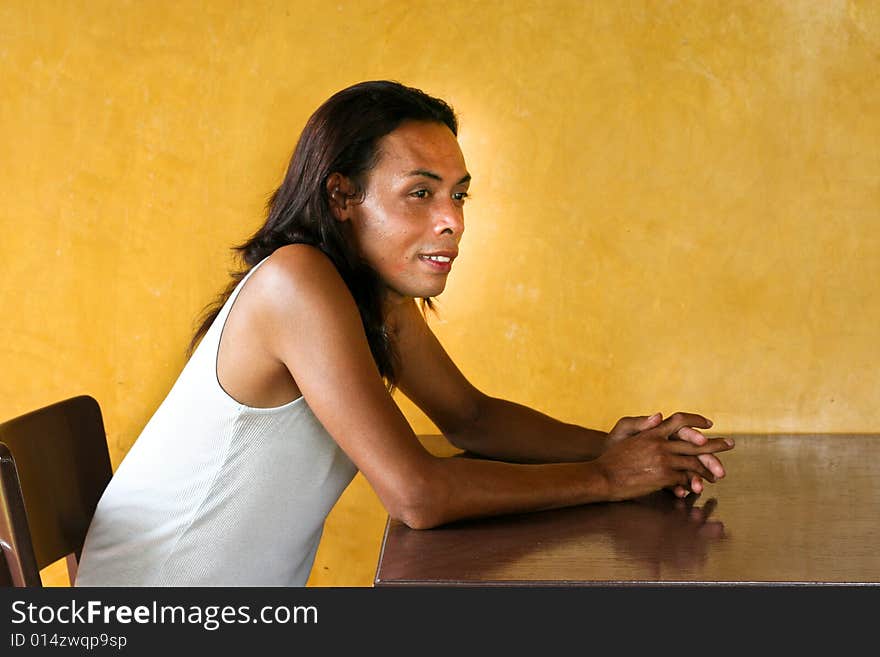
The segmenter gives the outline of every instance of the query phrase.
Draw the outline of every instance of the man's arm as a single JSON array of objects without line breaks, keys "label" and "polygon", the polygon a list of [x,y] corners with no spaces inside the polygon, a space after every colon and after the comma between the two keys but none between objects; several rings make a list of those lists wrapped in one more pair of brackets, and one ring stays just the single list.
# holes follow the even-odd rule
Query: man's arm
[{"label": "man's arm", "polygon": [[[426,323],[414,301],[397,308],[393,318],[401,364],[398,388],[428,415],[450,442],[461,449],[490,458],[513,462],[532,463],[567,462],[597,459],[612,444],[637,433],[658,426],[663,419],[660,415],[621,418],[609,432],[584,427],[558,420],[539,411],[514,402],[485,395],[471,384],[452,361]],[[699,457],[711,474],[712,481],[725,475],[719,460],[710,453]],[[707,438],[694,428],[686,426],[674,436],[697,445],[705,444]],[[702,491],[702,479],[694,473],[689,488],[695,492]],[[673,490],[679,498],[687,494],[687,489],[678,485]],[[712,422],[704,421],[699,428],[709,428]]]},{"label": "man's arm", "polygon": [[540,510],[638,497],[668,486],[686,484],[688,473],[706,471],[698,456],[731,449],[732,445],[719,438],[701,446],[668,438],[693,422],[696,416],[671,417],[658,426],[611,444],[599,458],[581,463],[520,464],[480,459],[436,457],[424,449],[382,382],[367,341],[357,306],[335,267],[325,255],[307,245],[288,245],[277,250],[249,283],[255,332],[268,353],[286,366],[318,421],[366,478],[391,516],[414,528],[430,528],[461,519]]},{"label": "man's arm", "polygon": [[449,441],[461,449],[491,458],[513,462],[536,463],[583,461],[595,459],[604,452],[608,433],[560,421],[537,410],[508,400],[481,395],[473,421],[463,426],[457,431],[444,432]]}]

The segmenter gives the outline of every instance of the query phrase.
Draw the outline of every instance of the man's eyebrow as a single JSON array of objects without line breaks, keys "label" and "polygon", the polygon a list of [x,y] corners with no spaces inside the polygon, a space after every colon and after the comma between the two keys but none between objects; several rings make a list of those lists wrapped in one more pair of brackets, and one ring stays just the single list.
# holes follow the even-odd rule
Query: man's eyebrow
[{"label": "man's eyebrow", "polygon": [[[420,169],[410,171],[407,175],[410,176],[420,176],[430,178],[438,181],[442,181],[442,177],[436,173],[428,170]],[[457,185],[466,183],[471,180],[471,175],[468,173],[456,183]]]}]

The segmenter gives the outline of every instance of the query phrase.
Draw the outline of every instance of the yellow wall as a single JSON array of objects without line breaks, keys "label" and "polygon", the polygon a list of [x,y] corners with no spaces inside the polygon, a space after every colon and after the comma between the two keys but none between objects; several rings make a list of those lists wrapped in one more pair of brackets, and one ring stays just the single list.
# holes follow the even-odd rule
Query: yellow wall
[{"label": "yellow wall", "polygon": [[[433,327],[471,381],[489,393],[528,403],[564,419],[606,429],[620,415],[691,409],[714,418],[717,431],[880,431],[880,368],[876,359],[880,314],[880,4],[829,0],[762,2],[532,1],[236,2],[0,2],[0,328],[0,419],[75,393],[91,392],[103,406],[115,466],[179,373],[195,315],[225,283],[230,247],[261,223],[264,201],[280,179],[300,129],[311,111],[331,93],[361,79],[394,78],[450,100],[460,114],[462,148],[474,178],[465,241]],[[331,517],[312,583],[370,583],[385,513],[360,478]],[[401,399],[417,430],[431,431],[431,424]]]}]

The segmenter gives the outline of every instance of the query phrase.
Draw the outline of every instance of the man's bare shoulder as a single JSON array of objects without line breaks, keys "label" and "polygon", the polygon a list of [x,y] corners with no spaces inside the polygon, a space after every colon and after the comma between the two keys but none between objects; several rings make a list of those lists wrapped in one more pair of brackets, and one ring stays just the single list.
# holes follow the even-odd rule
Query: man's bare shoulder
[{"label": "man's bare shoulder", "polygon": [[260,304],[269,309],[285,313],[302,309],[304,304],[314,310],[320,307],[335,306],[340,303],[349,304],[354,302],[341,276],[329,257],[317,248],[306,244],[292,244],[281,247],[271,254],[255,273],[253,277],[254,294]]},{"label": "man's bare shoulder", "polygon": [[280,283],[302,279],[320,278],[329,276],[341,279],[338,272],[329,257],[317,247],[307,244],[289,244],[276,249],[267,259],[261,268],[273,279],[278,278]]},{"label": "man's bare shoulder", "polygon": [[340,285],[344,286],[341,276],[329,257],[316,247],[306,244],[291,244],[279,248],[271,254],[255,274],[255,278],[261,278],[260,287],[279,293],[302,293]]}]

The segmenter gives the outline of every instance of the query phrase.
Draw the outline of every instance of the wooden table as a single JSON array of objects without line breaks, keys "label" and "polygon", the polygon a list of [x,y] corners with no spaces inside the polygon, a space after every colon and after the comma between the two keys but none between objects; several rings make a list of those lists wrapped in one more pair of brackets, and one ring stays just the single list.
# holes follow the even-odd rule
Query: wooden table
[{"label": "wooden table", "polygon": [[[430,530],[412,530],[394,519],[387,523],[374,584],[378,586],[424,585],[481,586],[626,586],[827,584],[856,585],[880,583],[880,434],[773,435],[735,435],[737,448],[721,455],[728,475],[685,505],[664,491],[635,501],[586,505],[557,510],[455,523]],[[457,452],[439,436],[422,436],[423,444],[436,454],[446,456]]]}]

